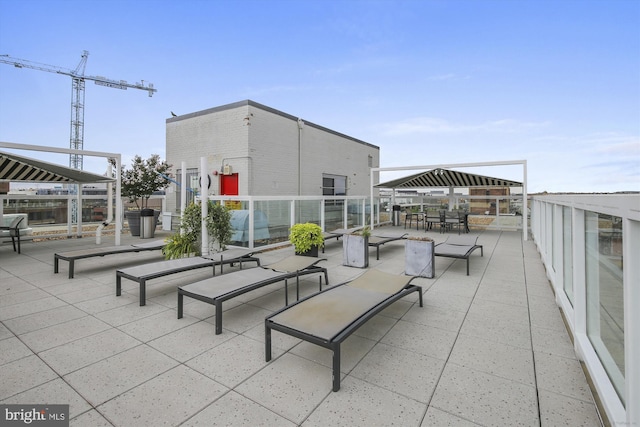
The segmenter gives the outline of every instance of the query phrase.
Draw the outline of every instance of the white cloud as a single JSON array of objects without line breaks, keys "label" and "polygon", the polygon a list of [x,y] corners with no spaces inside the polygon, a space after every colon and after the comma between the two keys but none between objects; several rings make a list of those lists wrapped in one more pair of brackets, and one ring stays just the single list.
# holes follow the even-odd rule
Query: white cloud
[{"label": "white cloud", "polygon": [[601,146],[597,149],[600,152],[617,155],[630,156],[636,156],[636,161],[640,162],[640,138],[634,137],[623,137],[621,138],[617,137],[601,141]]}]

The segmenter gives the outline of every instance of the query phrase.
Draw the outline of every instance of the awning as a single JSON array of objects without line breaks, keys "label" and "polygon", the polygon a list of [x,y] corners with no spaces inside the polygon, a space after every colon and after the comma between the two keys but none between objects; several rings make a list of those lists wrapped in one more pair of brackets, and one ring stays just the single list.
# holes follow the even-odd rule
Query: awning
[{"label": "awning", "polygon": [[54,182],[95,183],[101,183],[114,182],[116,178],[112,178],[42,161],[16,155],[12,153],[0,152],[0,181]]},{"label": "awning", "polygon": [[461,188],[474,187],[487,187],[491,186],[508,187],[516,187],[524,185],[520,182],[456,171],[442,168],[432,170],[389,181],[375,185],[378,188],[414,188],[437,187],[457,187]]}]

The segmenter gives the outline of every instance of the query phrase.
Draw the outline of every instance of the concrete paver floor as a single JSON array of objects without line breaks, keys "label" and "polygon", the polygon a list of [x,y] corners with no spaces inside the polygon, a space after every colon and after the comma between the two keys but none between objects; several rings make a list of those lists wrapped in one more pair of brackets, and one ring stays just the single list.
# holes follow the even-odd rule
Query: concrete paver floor
[{"label": "concrete paver floor", "polygon": [[[520,232],[481,231],[478,242],[484,246],[484,255],[473,253],[468,277],[464,261],[437,257],[435,279],[420,278],[413,281],[423,286],[424,307],[420,308],[414,296],[394,303],[347,339],[342,349],[342,382],[340,392],[331,392],[331,352],[274,331],[272,362],[264,361],[264,317],[284,305],[284,287],[278,283],[224,303],[223,334],[214,335],[214,306],[185,298],[185,317],[176,319],[177,286],[208,277],[211,271],[204,269],[149,281],[146,306],[139,307],[137,284],[123,280],[123,296],[115,297],[115,269],[161,259],[160,251],[79,260],[74,279],[68,279],[66,263],[62,262],[59,274],[53,274],[53,253],[96,245],[90,238],[24,243],[20,256],[8,245],[0,246],[0,403],[69,403],[72,426],[206,426],[215,425],[322,426],[331,425],[474,426],[513,426],[601,425],[592,395],[568,335],[534,243],[523,240]],[[342,266],[342,243],[334,239],[327,242],[325,256],[331,285],[361,275],[361,269]],[[370,256],[370,266],[396,274],[404,273],[404,241],[389,243],[380,248],[380,261]],[[292,247],[262,253],[263,264],[294,254]],[[309,275],[301,284],[303,295],[317,291],[318,277]],[[446,239],[446,234],[428,233],[437,243]],[[103,237],[103,245],[113,245],[112,238]],[[140,239],[123,236],[123,244]],[[290,298],[295,298],[294,287],[289,286]],[[410,230],[412,234],[426,235],[424,231]]]}]

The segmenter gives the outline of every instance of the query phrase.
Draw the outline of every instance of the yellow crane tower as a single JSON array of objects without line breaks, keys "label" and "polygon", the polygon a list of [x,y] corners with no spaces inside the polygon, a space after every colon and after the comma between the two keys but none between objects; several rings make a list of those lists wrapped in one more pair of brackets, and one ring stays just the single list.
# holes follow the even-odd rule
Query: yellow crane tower
[{"label": "yellow crane tower", "polygon": [[[156,90],[151,83],[145,84],[144,80],[138,83],[131,84],[124,80],[114,80],[99,76],[88,76],[84,74],[89,52],[85,50],[82,54],[80,62],[74,70],[34,62],[17,58],[13,58],[8,55],[0,55],[0,63],[13,65],[17,68],[29,68],[64,75],[71,76],[72,81],[71,119],[70,142],[70,149],[83,150],[84,130],[85,81],[93,81],[98,85],[125,90],[129,88],[144,90],[148,92],[150,98]],[[80,154],[70,154],[70,168],[83,169],[83,156]]]}]

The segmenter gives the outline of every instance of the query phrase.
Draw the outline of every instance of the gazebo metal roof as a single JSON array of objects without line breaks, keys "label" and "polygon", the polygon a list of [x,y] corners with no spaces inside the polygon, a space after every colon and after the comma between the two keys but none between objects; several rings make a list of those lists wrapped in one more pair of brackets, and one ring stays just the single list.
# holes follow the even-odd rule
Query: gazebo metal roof
[{"label": "gazebo metal roof", "polygon": [[101,183],[114,182],[116,179],[83,171],[30,158],[19,156],[12,153],[0,152],[0,181],[52,182],[95,183]]},{"label": "gazebo metal roof", "polygon": [[436,187],[459,187],[463,188],[470,187],[486,187],[493,186],[508,187],[523,186],[522,182],[515,181],[456,171],[442,168],[439,168],[428,171],[419,173],[389,181],[375,185],[376,188],[413,188]]}]

